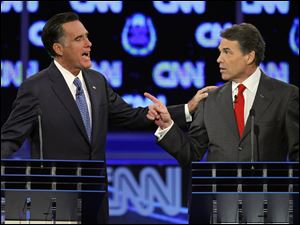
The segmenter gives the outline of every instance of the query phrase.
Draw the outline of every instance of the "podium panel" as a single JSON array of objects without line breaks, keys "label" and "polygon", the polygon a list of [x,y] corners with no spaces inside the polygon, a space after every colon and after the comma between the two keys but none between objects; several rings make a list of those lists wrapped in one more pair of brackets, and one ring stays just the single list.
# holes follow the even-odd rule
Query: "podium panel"
[{"label": "podium panel", "polygon": [[192,189],[189,201],[189,222],[200,224],[227,223],[298,223],[299,219],[299,186],[298,182],[299,176],[299,163],[291,162],[241,162],[237,163],[233,162],[192,162],[191,185]]},{"label": "podium panel", "polygon": [[[56,210],[56,222],[59,223],[59,221],[72,221],[77,222],[80,218],[80,213],[79,209],[80,205],[80,202],[77,202],[80,197],[77,193],[61,192],[48,192],[34,191],[36,192],[28,191],[17,192],[15,191],[6,191],[5,196],[5,215],[6,223],[9,221],[23,221],[27,220],[34,221],[52,221],[52,215]],[[52,204],[56,204],[56,209],[52,208],[55,206]]]},{"label": "podium panel", "polygon": [[106,201],[107,182],[105,165],[103,161],[51,160],[1,160],[1,223],[23,223],[21,222],[40,223],[84,223],[97,222],[104,201]]}]

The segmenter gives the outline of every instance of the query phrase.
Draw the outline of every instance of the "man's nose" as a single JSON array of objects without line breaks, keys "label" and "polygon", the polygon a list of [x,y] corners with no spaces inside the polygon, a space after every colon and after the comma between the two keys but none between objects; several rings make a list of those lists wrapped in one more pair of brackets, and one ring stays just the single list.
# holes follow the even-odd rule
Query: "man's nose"
[{"label": "man's nose", "polygon": [[86,45],[87,47],[91,47],[92,45],[91,41],[87,38],[86,39]]},{"label": "man's nose", "polygon": [[221,58],[221,54],[220,54],[217,59],[217,63],[221,63],[222,59]]}]

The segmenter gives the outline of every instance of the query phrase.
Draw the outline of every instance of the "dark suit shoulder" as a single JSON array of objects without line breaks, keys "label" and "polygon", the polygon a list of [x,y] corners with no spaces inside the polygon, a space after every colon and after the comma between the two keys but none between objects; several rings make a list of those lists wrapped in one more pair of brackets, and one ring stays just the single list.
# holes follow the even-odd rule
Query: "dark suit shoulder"
[{"label": "dark suit shoulder", "polygon": [[32,75],[26,79],[25,79],[23,83],[31,83],[40,82],[42,80],[49,79],[47,78],[48,68],[47,68],[43,70],[42,70],[37,73],[33,75]]},{"label": "dark suit shoulder", "polygon": [[270,82],[275,89],[279,89],[283,91],[286,90],[290,90],[299,91],[299,88],[296,86],[292,84],[287,83],[277,79],[271,77],[263,73],[262,75],[265,80],[265,81]]},{"label": "dark suit shoulder", "polygon": [[95,79],[105,80],[106,82],[106,77],[101,73],[92,69],[84,69],[83,72],[84,73],[89,76]]},{"label": "dark suit shoulder", "polygon": [[26,92],[36,93],[37,95],[37,91],[42,90],[45,88],[45,84],[47,87],[49,84],[49,78],[47,74],[47,69],[45,69],[29,77],[22,82],[20,86],[19,91],[23,90],[22,91],[22,92],[26,90]]},{"label": "dark suit shoulder", "polygon": [[231,82],[229,82],[231,81],[227,82],[215,89],[209,92],[209,96],[214,97],[212,96],[216,96],[223,93],[229,88],[231,89]]}]

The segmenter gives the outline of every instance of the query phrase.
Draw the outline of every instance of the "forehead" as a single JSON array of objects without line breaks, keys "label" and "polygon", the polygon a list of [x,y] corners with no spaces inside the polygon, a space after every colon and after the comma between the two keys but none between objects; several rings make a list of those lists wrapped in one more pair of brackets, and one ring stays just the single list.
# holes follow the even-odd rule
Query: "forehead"
[{"label": "forehead", "polygon": [[241,49],[240,48],[239,42],[235,40],[233,41],[223,38],[222,38],[218,48],[220,49],[218,50],[226,49],[237,50]]},{"label": "forehead", "polygon": [[67,36],[76,37],[74,36],[82,35],[87,33],[87,31],[82,23],[78,20],[74,21],[73,21],[65,23],[62,26],[64,30],[64,35]]}]

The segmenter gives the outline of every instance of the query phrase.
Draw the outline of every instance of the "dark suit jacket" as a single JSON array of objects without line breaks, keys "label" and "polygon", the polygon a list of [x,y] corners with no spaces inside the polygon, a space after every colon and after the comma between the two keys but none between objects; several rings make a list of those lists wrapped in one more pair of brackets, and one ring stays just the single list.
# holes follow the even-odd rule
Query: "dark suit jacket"
[{"label": "dark suit jacket", "polygon": [[[250,132],[251,122],[250,115],[247,121],[242,138],[240,140],[234,114],[232,98],[232,86],[231,82],[227,82],[226,84],[209,93],[207,99],[199,104],[187,135],[180,130],[178,126],[174,125],[166,135],[158,144],[165,149],[179,161],[183,165],[188,165],[194,160],[200,160],[208,149],[207,161],[251,161],[251,143]],[[258,88],[252,108],[255,110],[255,119],[254,161],[286,161],[286,159],[299,161],[299,89],[296,87],[271,78],[262,73]]]},{"label": "dark suit jacket", "polygon": [[[40,158],[39,147],[39,141],[37,117],[38,110],[42,112],[43,150],[45,159],[89,160],[105,160],[105,149],[108,124],[110,122],[118,126],[135,129],[145,129],[155,125],[146,118],[147,108],[138,108],[134,109],[129,105],[117,94],[111,89],[103,75],[90,69],[83,70],[83,76],[85,80],[91,103],[92,119],[92,140],[89,142],[77,105],[62,75],[53,62],[48,68],[42,71],[23,82],[19,89],[17,97],[13,105],[13,109],[7,121],[1,129],[1,157],[7,157],[19,149],[25,139],[29,137],[31,148],[31,158]],[[184,109],[183,105],[170,108],[178,123],[185,124]],[[104,214],[108,215],[107,200],[106,198],[104,208]]]}]

